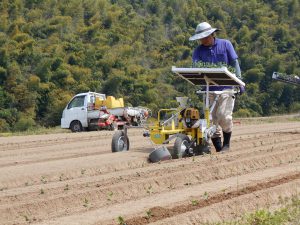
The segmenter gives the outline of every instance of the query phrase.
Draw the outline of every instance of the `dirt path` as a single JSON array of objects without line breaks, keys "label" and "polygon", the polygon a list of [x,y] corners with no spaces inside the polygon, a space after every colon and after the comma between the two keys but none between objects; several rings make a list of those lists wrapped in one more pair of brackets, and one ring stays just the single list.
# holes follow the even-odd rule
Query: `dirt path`
[{"label": "dirt path", "polygon": [[127,224],[200,224],[207,221],[214,222],[233,218],[258,207],[280,207],[280,199],[300,193],[300,122],[241,124],[235,126],[232,141],[231,151],[224,154],[213,154],[169,161],[153,164],[148,163],[147,158],[153,147],[149,140],[143,137],[141,130],[129,130],[131,146],[130,152],[110,153],[112,132],[103,132],[70,133],[46,135],[7,137],[0,137],[0,223],[5,225],[34,223],[41,224],[118,224],[118,220],[124,219]]}]

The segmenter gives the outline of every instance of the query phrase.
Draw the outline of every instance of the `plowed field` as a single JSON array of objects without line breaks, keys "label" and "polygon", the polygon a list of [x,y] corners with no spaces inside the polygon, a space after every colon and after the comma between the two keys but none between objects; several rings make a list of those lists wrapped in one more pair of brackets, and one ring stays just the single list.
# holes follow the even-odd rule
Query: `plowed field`
[{"label": "plowed field", "polygon": [[129,152],[111,153],[111,138],[113,133],[108,131],[7,137],[0,137],[0,223],[5,225],[34,223],[41,224],[119,224],[124,220],[127,225],[146,224],[198,224],[233,219],[245,213],[264,207],[276,208],[280,206],[280,200],[300,193],[300,122],[286,122],[275,122],[277,123],[235,124],[230,151],[222,154],[214,152],[208,155],[171,160],[153,164],[148,162],[147,158],[153,147],[148,138],[142,137],[142,130],[129,130],[131,148]]}]

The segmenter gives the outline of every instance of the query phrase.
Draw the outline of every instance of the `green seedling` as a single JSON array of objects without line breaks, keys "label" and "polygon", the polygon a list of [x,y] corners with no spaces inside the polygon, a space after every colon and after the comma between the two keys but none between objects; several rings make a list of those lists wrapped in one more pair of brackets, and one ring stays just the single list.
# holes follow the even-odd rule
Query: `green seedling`
[{"label": "green seedling", "polygon": [[69,190],[69,185],[67,183],[64,189],[65,191]]},{"label": "green seedling", "polygon": [[191,200],[192,205],[195,206],[199,204],[199,201],[197,200]]},{"label": "green seedling", "polygon": [[225,188],[220,191],[224,193],[225,193],[227,189]]},{"label": "green seedling", "polygon": [[152,194],[153,190],[152,189],[152,185],[151,185],[147,188],[147,192],[148,194]]},{"label": "green seedling", "polygon": [[113,192],[111,190],[107,195],[107,197],[108,195],[107,200],[111,201],[113,196]]},{"label": "green seedling", "polygon": [[207,192],[206,191],[203,195],[203,199],[206,200],[208,200],[209,196]]},{"label": "green seedling", "polygon": [[84,175],[86,171],[87,170],[83,168],[82,170],[81,168],[81,174]]},{"label": "green seedling", "polygon": [[44,189],[40,189],[40,194],[44,194],[45,193]]},{"label": "green seedling", "polygon": [[117,221],[118,219],[118,224],[121,225],[126,225],[124,218],[122,216],[118,216]]},{"label": "green seedling", "polygon": [[152,215],[152,211],[150,209],[146,211],[146,218],[149,219]]},{"label": "green seedling", "polygon": [[63,181],[64,174],[62,173],[59,178],[59,181]]},{"label": "green seedling", "polygon": [[30,221],[30,220],[28,216],[26,215],[22,215],[27,223],[28,222]]},{"label": "green seedling", "polygon": [[87,198],[84,199],[84,204],[83,205],[84,207],[88,207],[89,202]]},{"label": "green seedling", "polygon": [[198,61],[200,62],[193,63],[192,67],[199,68],[214,68],[227,67],[227,68],[230,72],[235,73],[235,68],[224,63],[218,62],[220,63],[214,63],[204,62]]},{"label": "green seedling", "polygon": [[47,182],[46,177],[42,176],[41,178],[41,182],[44,184],[48,183]]},{"label": "green seedling", "polygon": [[168,187],[168,189],[174,189],[175,188],[173,184],[170,184]]}]

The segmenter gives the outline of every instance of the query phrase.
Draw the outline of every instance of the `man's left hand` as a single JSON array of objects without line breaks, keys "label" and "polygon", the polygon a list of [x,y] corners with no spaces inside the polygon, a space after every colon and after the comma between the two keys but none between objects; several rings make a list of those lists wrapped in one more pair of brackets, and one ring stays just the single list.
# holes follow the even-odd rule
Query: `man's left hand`
[{"label": "man's left hand", "polygon": [[245,86],[240,85],[242,86],[239,87],[239,94],[242,95],[245,91]]}]

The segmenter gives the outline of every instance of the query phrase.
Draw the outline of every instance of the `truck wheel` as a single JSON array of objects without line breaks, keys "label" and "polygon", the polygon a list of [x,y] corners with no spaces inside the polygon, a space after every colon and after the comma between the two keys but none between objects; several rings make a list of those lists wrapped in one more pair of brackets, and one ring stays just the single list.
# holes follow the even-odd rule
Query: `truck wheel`
[{"label": "truck wheel", "polygon": [[80,122],[81,121],[73,121],[70,126],[71,131],[74,132],[79,132],[83,131],[83,128]]},{"label": "truck wheel", "polygon": [[112,146],[111,144],[112,152],[128,151],[129,149],[129,139],[127,136],[127,141],[125,141],[124,131],[119,130],[115,132],[112,139]]},{"label": "truck wheel", "polygon": [[149,158],[150,162],[154,162],[153,163],[161,161],[170,160],[172,157],[170,153],[166,147],[164,146],[160,146],[162,147],[157,148],[150,153]]},{"label": "truck wheel", "polygon": [[176,158],[181,158],[187,156],[187,155],[186,151],[190,143],[190,140],[188,136],[184,134],[180,134],[176,139],[174,144],[173,153],[174,153],[173,157]]}]

